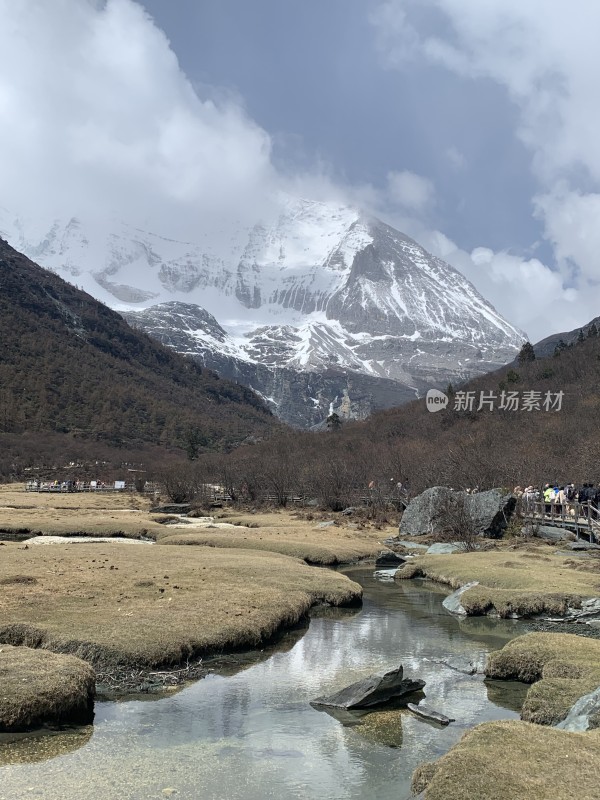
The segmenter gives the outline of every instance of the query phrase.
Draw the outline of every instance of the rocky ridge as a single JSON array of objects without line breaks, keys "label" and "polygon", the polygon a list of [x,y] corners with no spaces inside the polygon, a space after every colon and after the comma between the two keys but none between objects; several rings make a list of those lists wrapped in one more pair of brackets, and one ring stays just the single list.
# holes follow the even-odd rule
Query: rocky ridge
[{"label": "rocky ridge", "polygon": [[227,235],[195,230],[193,242],[176,240],[118,222],[90,223],[78,218],[33,225],[0,209],[0,231],[20,250],[128,316],[131,321],[209,366],[254,387],[285,420],[304,426],[323,419],[334,409],[343,416],[363,416],[375,409],[396,405],[423,394],[426,388],[466,379],[511,361],[525,337],[501,317],[460,273],[384,222],[342,204],[285,198],[276,217],[247,228],[233,226]]}]

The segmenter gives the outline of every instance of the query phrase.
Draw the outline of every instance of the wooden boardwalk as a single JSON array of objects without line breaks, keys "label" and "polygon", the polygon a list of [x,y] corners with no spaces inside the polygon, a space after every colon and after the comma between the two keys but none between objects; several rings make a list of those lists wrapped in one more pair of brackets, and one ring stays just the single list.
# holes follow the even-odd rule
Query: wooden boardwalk
[{"label": "wooden boardwalk", "polygon": [[[135,483],[126,483],[122,486],[115,486],[114,482],[109,484],[92,485],[90,482],[77,485],[71,482],[44,482],[30,481],[25,484],[25,492],[46,493],[136,493]],[[156,485],[148,481],[144,489],[144,493],[153,492],[156,490]]]},{"label": "wooden boardwalk", "polygon": [[584,538],[590,542],[597,542],[600,537],[600,510],[591,503],[581,503],[574,501],[561,504],[552,502],[548,503],[541,501],[523,501],[523,519],[531,524],[562,528],[573,533],[579,538]]}]

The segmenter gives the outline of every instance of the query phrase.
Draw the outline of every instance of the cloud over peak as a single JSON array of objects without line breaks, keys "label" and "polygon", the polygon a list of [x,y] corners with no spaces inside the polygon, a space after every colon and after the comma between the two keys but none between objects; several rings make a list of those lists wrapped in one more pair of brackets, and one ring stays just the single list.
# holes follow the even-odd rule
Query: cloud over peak
[{"label": "cloud over peak", "polygon": [[141,6],[131,0],[108,0],[105,4],[86,0],[60,0],[50,4],[38,0],[22,3],[0,0],[0,105],[3,123],[0,129],[0,173],[4,190],[3,203],[70,213],[120,213],[140,220],[161,218],[167,230],[185,217],[188,223],[207,215],[216,217],[226,209],[240,214],[264,194],[275,178],[270,158],[270,137],[232,100],[201,99],[181,70],[168,41]]},{"label": "cloud over peak", "polygon": [[[595,317],[600,296],[597,285],[600,278],[597,257],[600,240],[596,222],[600,208],[600,150],[597,133],[600,128],[600,107],[597,102],[597,76],[600,71],[600,51],[597,46],[597,32],[600,27],[600,5],[585,1],[577,9],[559,0],[399,0],[383,0],[371,15],[383,61],[390,68],[401,70],[418,61],[441,68],[465,80],[488,79],[503,87],[518,113],[518,127],[515,132],[531,153],[531,169],[540,189],[531,200],[531,213],[542,222],[546,239],[553,247],[558,272],[545,268],[544,284],[556,287],[555,299],[572,319],[567,303],[573,300],[572,286],[580,291],[579,312]],[[523,260],[520,275],[525,279],[531,276],[530,262]],[[481,270],[490,270],[491,261],[478,263]],[[514,272],[505,258],[506,278]],[[509,317],[524,325],[517,312]],[[538,323],[526,326],[541,333]]]}]

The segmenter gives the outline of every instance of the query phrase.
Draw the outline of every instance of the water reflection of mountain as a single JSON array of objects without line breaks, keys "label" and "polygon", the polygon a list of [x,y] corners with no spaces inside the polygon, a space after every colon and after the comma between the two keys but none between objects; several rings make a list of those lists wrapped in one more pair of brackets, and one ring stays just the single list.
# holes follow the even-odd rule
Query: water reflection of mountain
[{"label": "water reflection of mountain", "polygon": [[[261,800],[265,797],[321,797],[334,800],[390,799],[409,795],[410,773],[422,760],[432,760],[453,746],[468,726],[491,719],[515,718],[515,712],[490,704],[482,676],[467,676],[431,660],[484,658],[492,644],[462,631],[460,624],[440,607],[444,589],[432,592],[415,584],[377,584],[364,570],[365,600],[362,610],[343,619],[317,614],[306,631],[295,631],[276,648],[268,648],[227,678],[216,673],[176,693],[151,703],[97,703],[94,735],[87,747],[43,763],[14,766],[0,771],[0,796],[22,797],[22,786],[43,785],[46,800],[70,797],[86,800],[109,797],[145,800],[172,786],[182,800],[226,798],[233,800]],[[346,726],[309,706],[311,699],[342,687],[367,674],[403,663],[407,674],[426,681],[427,704],[458,721],[440,730],[404,712],[377,718],[378,711],[365,721],[365,730]],[[401,754],[392,750],[395,735],[395,746],[402,742]]]},{"label": "water reflection of mountain", "polygon": [[[479,631],[471,631],[466,639],[457,620],[440,607],[444,591],[433,593],[414,583],[397,587],[371,585],[367,578],[363,610],[342,625],[325,617],[312,619],[309,635],[302,637],[288,653],[275,652],[270,660],[260,664],[260,678],[255,672],[253,684],[230,682],[218,689],[223,692],[222,701],[203,712],[204,722],[213,736],[234,735],[243,729],[247,710],[268,684],[273,708],[283,715],[296,713],[313,697],[336,690],[371,672],[403,664],[408,675],[426,680],[425,692],[430,704],[443,706],[442,710],[465,724],[476,724],[488,699],[480,676],[468,676],[429,660],[446,654],[483,664],[489,648],[488,642],[478,643]],[[492,638],[494,620],[485,620],[483,632],[485,640]],[[501,634],[495,643],[500,647],[508,637],[500,622]],[[405,613],[389,613],[390,607]],[[282,676],[282,658],[286,666]]]}]

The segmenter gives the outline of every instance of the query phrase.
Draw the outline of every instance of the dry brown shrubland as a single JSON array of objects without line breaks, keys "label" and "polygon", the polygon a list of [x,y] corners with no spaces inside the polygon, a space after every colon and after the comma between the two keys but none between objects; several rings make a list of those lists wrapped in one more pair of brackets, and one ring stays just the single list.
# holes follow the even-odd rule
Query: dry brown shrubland
[{"label": "dry brown shrubland", "polygon": [[600,338],[596,337],[563,352],[559,357],[501,369],[459,387],[465,391],[495,393],[498,399],[502,391],[538,391],[543,401],[546,392],[565,392],[561,412],[533,411],[456,412],[450,408],[430,415],[423,400],[381,412],[362,422],[345,422],[340,430],[319,432],[276,432],[267,440],[238,448],[227,455],[200,454],[197,465],[206,482],[220,484],[239,501],[259,505],[268,501],[284,506],[294,494],[313,499],[331,511],[364,504],[370,515],[393,510],[403,495],[395,489],[399,481],[413,496],[429,486],[442,485],[454,488],[541,485],[547,481],[568,482],[600,481],[597,454],[600,447],[600,403],[597,398],[597,387],[600,382]]}]

